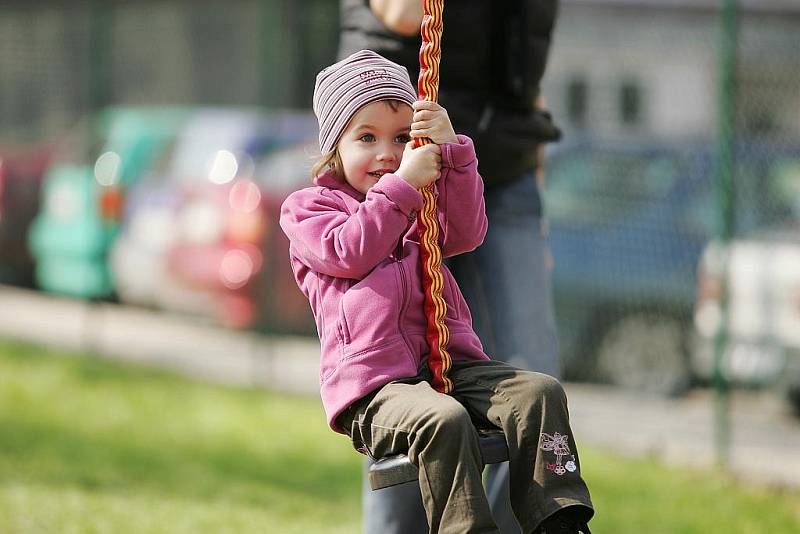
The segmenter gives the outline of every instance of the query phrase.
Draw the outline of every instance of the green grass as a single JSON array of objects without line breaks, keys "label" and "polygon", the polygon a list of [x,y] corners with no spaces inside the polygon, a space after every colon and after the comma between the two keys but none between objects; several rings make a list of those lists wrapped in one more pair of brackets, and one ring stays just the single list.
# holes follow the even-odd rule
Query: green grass
[{"label": "green grass", "polygon": [[[328,431],[318,399],[279,396],[262,391],[207,385],[165,373],[123,366],[96,358],[56,355],[40,347],[0,342],[0,532],[5,533],[306,533],[359,533],[360,459],[346,439]],[[582,446],[582,461],[598,513],[592,525],[596,533],[800,533],[800,494],[749,487],[709,472],[668,469],[652,461],[617,458]]]},{"label": "green grass", "polygon": [[137,533],[262,532],[287,533],[332,532],[351,533],[359,530],[359,458],[346,441],[328,430],[318,400],[271,395],[261,391],[219,387],[186,380],[164,373],[125,367],[95,358],[55,358],[40,349],[21,345],[0,345],[0,532],[124,532]]}]

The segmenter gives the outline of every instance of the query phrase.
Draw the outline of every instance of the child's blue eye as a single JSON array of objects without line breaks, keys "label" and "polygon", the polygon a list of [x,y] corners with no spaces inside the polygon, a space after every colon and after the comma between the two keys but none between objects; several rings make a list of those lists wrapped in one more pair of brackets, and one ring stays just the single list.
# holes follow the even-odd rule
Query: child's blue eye
[{"label": "child's blue eye", "polygon": [[402,134],[397,136],[396,141],[403,144],[408,143],[411,139],[410,135],[406,134]]},{"label": "child's blue eye", "polygon": [[372,142],[375,140],[375,136],[371,134],[363,134],[359,139],[360,141],[365,142]]}]

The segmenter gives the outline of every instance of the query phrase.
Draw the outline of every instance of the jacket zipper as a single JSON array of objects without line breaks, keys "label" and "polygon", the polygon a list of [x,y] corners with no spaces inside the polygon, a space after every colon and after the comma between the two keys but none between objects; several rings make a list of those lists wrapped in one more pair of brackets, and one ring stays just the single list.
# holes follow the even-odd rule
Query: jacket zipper
[{"label": "jacket zipper", "polygon": [[394,253],[394,257],[397,262],[402,261],[403,255],[403,237],[401,237],[395,249]]},{"label": "jacket zipper", "polygon": [[400,311],[398,317],[398,330],[408,351],[409,357],[413,359],[414,355],[411,344],[408,339],[403,325],[410,299],[409,293],[410,289],[406,280],[405,272],[405,268],[402,257],[402,238],[395,253],[395,260],[397,264],[401,282],[401,292],[402,290]]}]

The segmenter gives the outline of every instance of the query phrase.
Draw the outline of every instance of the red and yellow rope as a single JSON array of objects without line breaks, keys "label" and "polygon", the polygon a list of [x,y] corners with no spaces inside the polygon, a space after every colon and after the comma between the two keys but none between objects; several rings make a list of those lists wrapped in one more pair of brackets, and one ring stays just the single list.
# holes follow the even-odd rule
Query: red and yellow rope
[{"label": "red and yellow rope", "polygon": [[[446,311],[446,303],[442,295],[444,281],[441,271],[441,251],[438,244],[439,227],[436,212],[436,200],[434,194],[433,183],[422,190],[424,204],[418,218],[418,224],[421,247],[423,284],[425,297],[425,312],[427,319],[426,338],[430,348],[428,364],[433,376],[431,384],[440,393],[450,393],[453,389],[453,384],[447,375],[453,362],[447,350],[449,331],[445,323]],[[439,65],[441,54],[441,38],[443,26],[443,0],[423,0],[424,14],[421,27],[422,43],[419,56],[420,70],[418,85],[419,98],[423,100],[438,101]],[[416,138],[416,147],[431,143],[429,138]]]}]

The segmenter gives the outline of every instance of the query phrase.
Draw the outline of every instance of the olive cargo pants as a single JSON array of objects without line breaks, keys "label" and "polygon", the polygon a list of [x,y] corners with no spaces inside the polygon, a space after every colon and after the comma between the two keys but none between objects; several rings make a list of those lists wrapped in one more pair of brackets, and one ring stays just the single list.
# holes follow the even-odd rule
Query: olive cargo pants
[{"label": "olive cargo pants", "polygon": [[474,361],[470,362],[454,362],[449,374],[455,389],[449,396],[435,392],[426,380],[428,373],[426,368],[417,377],[391,382],[355,403],[339,416],[338,422],[349,434],[356,449],[376,459],[405,452],[413,464],[419,467],[419,481],[431,533],[459,534],[497,532],[482,484],[483,466],[474,422],[504,430],[509,450],[511,505],[524,533],[532,533],[545,518],[562,508],[577,505],[586,507],[589,514],[592,506],[588,490],[580,474],[580,465],[569,425],[566,396],[558,381],[547,375],[518,369],[499,361]]}]

